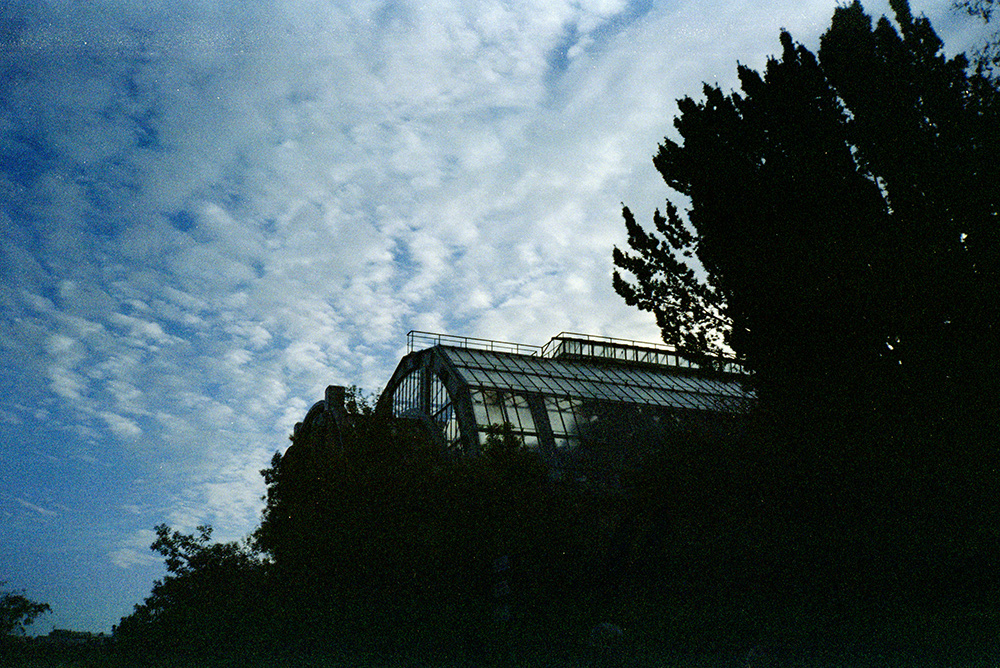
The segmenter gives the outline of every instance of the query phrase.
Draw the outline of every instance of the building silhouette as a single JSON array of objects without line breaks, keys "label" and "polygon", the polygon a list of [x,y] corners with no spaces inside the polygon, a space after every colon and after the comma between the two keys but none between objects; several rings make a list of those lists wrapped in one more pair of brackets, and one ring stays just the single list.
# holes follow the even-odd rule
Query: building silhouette
[{"label": "building silhouette", "polygon": [[[617,473],[637,461],[644,449],[670,436],[679,437],[696,429],[703,438],[706,432],[730,430],[754,399],[745,386],[746,376],[732,360],[714,359],[711,364],[695,364],[665,345],[562,332],[541,346],[415,331],[407,334],[408,349],[381,394],[374,411],[377,417],[417,421],[447,456],[478,456],[491,433],[511,435],[542,457],[554,477],[570,476],[614,482]],[[350,416],[344,407],[345,388],[330,386],[325,399],[313,406],[295,433],[305,430],[336,446]]]}]

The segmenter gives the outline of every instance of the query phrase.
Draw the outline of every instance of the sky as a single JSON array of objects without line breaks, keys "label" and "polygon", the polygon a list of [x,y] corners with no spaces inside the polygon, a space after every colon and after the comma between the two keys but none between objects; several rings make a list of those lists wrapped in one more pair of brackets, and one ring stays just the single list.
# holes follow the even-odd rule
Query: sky
[{"label": "sky", "polygon": [[[259,522],[264,486],[259,472],[330,383],[379,390],[406,351],[406,331],[421,330],[542,345],[561,330],[656,341],[654,319],[627,306],[611,289],[611,248],[625,245],[622,202],[644,222],[670,193],[650,162],[660,140],[672,134],[677,98],[700,95],[702,81],[734,89],[737,62],[759,69],[779,50],[780,28],[814,50],[836,6],[835,0],[429,0],[424,2],[297,0],[9,0],[0,9],[0,484],[0,581],[53,608],[29,632],[42,635],[57,627],[105,633],[145,597],[165,568],[149,547],[160,522],[187,532],[209,523],[220,540],[242,540]],[[983,25],[951,9],[951,0],[912,0],[914,11],[929,16],[952,54],[982,42]],[[876,17],[888,11],[885,1],[864,3]]]}]

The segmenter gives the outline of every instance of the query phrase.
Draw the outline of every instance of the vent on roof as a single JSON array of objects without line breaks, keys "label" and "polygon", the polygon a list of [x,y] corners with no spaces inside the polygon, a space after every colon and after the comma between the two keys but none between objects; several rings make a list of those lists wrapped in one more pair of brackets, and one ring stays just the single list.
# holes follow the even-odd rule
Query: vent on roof
[{"label": "vent on roof", "polygon": [[674,348],[660,344],[566,332],[562,332],[551,339],[542,349],[541,356],[559,359],[576,358],[597,358],[615,361],[687,368],[697,368],[697,365],[680,356]]}]

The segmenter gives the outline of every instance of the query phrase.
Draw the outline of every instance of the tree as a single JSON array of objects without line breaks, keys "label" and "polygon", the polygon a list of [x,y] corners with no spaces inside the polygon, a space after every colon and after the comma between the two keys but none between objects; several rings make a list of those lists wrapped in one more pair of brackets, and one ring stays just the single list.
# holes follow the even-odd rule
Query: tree
[{"label": "tree", "polygon": [[[783,60],[771,60],[764,78],[745,67],[738,68],[745,95],[724,96],[719,89],[705,86],[705,103],[682,99],[675,124],[685,144],[665,140],[653,162],[669,185],[692,202],[685,222],[673,203],[668,203],[665,216],[655,213],[654,223],[662,239],[639,228],[627,208],[624,213],[634,256],[615,249],[615,265],[635,275],[636,283],[629,283],[616,271],[615,287],[629,303],[654,312],[666,340],[693,356],[730,348],[757,374],[758,390],[767,392],[772,370],[785,369],[805,377],[822,367],[836,369],[831,363],[841,350],[875,348],[873,327],[856,326],[878,318],[878,304],[870,304],[860,279],[878,259],[880,225],[871,223],[884,215],[876,185],[854,166],[850,147],[844,140],[845,116],[813,55],[783,34]],[[844,302],[852,298],[864,311],[857,320],[843,321]]]},{"label": "tree", "polygon": [[122,619],[115,631],[116,639],[124,646],[144,655],[151,652],[192,653],[200,655],[252,651],[267,639],[265,624],[267,616],[262,562],[250,549],[236,542],[216,543],[211,542],[212,527],[199,525],[195,534],[184,534],[162,524],[155,527],[157,538],[150,548],[164,558],[167,575],[155,583],[149,596],[129,616]]},{"label": "tree", "polygon": [[280,617],[297,643],[342,651],[362,648],[421,655],[432,650],[452,654],[487,646],[495,631],[494,560],[506,556],[511,561],[511,599],[525,625],[548,628],[568,614],[579,615],[587,603],[580,586],[593,571],[606,537],[593,517],[599,505],[568,484],[551,485],[545,465],[508,426],[491,429],[479,457],[462,459],[447,456],[419,421],[373,415],[360,404],[353,411],[347,402],[348,417],[334,434],[327,419],[309,420],[296,430],[291,447],[273,457],[271,467],[262,472],[267,483],[266,509],[254,540],[270,561],[274,589],[282,594]]},{"label": "tree", "polygon": [[[901,30],[900,36],[883,17],[874,29],[857,4],[839,11],[829,32],[822,38],[820,56],[830,81],[852,115],[846,130],[858,164],[881,189],[888,221],[894,228],[888,264],[889,279],[873,287],[882,289],[889,314],[885,336],[906,385],[925,393],[933,388],[934,402],[950,411],[964,411],[972,423],[993,422],[997,417],[996,407],[982,396],[995,396],[995,359],[1000,311],[995,297],[1000,281],[1000,196],[996,187],[1000,169],[995,157],[1000,146],[1000,96],[995,85],[979,73],[969,73],[964,55],[946,61],[941,54],[942,45],[926,18],[913,18],[905,2],[892,2]],[[918,402],[916,414],[934,413],[933,407]]]},{"label": "tree", "polygon": [[769,60],[763,76],[740,65],[741,93],[725,94],[706,85],[702,102],[684,98],[674,124],[683,142],[665,139],[653,161],[668,185],[690,202],[685,217],[668,201],[665,215],[654,213],[654,231],[646,232],[624,208],[631,252],[614,251],[616,270],[613,285],[628,303],[653,312],[666,340],[693,356],[731,348],[748,367],[763,398],[779,394],[834,406],[842,398],[853,410],[867,404],[871,413],[889,391],[934,381],[954,390],[954,375],[985,380],[997,338],[998,239],[997,150],[1000,145],[1000,107],[996,88],[981,75],[968,73],[964,56],[946,60],[928,20],[911,16],[905,2],[893,2],[901,34],[883,17],[874,29],[858,2],[836,10],[830,30],[823,36],[819,59],[782,32],[782,58]]},{"label": "tree", "polygon": [[23,591],[19,593],[5,591],[0,593],[0,637],[11,635],[23,635],[27,626],[31,625],[39,616],[52,610],[48,604],[37,602],[26,597]]},{"label": "tree", "polygon": [[460,588],[465,581],[445,556],[454,534],[438,520],[448,504],[439,496],[443,471],[449,468],[419,422],[387,419],[373,415],[374,398],[366,398],[355,388],[350,388],[344,402],[345,415],[336,417],[325,412],[298,427],[286,452],[274,454],[269,468],[262,471],[267,486],[266,505],[253,541],[269,560],[274,586],[282,592],[278,620],[287,630],[286,635],[292,643],[347,648],[365,639],[386,642],[403,634],[399,624],[390,623],[393,614],[416,602],[423,606],[423,614],[408,617],[425,620],[425,632],[435,626],[429,617],[445,608],[422,600],[436,590]]},{"label": "tree", "polygon": [[[837,527],[837,517],[861,533],[881,524],[922,531],[930,543],[978,535],[996,513],[992,437],[1000,423],[997,346],[1000,341],[1000,195],[1000,96],[994,83],[961,55],[948,59],[927,18],[913,17],[905,0],[892,0],[896,26],[884,17],[874,25],[857,1],[836,10],[817,56],[782,32],[780,58],[771,58],[762,74],[739,65],[740,91],[729,94],[705,85],[703,99],[682,98],[674,124],[679,140],[665,139],[652,161],[669,187],[681,197],[653,215],[653,229],[645,230],[625,207],[629,250],[614,249],[614,286],[629,304],[654,313],[665,340],[694,357],[731,349],[750,371],[768,431],[760,437],[776,445],[773,466],[790,509],[814,507],[817,523]],[[865,523],[863,512],[880,514],[880,521]]]},{"label": "tree", "polygon": [[[985,45],[976,51],[974,61],[979,72],[995,76],[997,69],[1000,65],[1000,33],[994,32]],[[997,7],[997,0],[956,0],[955,6],[964,10],[969,14],[980,18],[987,24],[991,22],[994,11]]]}]

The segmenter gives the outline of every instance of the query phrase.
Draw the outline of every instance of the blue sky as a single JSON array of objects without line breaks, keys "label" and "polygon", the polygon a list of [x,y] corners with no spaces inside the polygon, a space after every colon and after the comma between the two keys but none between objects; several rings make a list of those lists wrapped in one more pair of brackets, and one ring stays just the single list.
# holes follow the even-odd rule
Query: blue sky
[{"label": "blue sky", "polygon": [[[778,46],[780,27],[814,49],[836,5],[833,0],[656,1],[592,0],[357,2],[274,0],[263,2],[12,0],[0,9],[0,444],[0,580],[53,607],[32,631],[64,628],[105,632],[147,594],[163,567],[148,548],[161,521],[186,531],[208,522],[223,541],[245,537],[258,522],[264,488],[259,473],[328,384],[355,384],[377,391],[405,351],[405,332],[417,329],[541,344],[562,330],[657,340],[652,318],[627,308],[610,288],[611,248],[625,243],[619,205],[627,202],[644,221],[668,194],[650,160],[660,138],[671,133],[677,97],[699,94],[703,80],[733,88],[737,61],[759,69]],[[978,45],[983,26],[950,10],[951,0],[914,0],[913,8],[930,16],[952,52]],[[868,12],[881,15],[887,3],[871,3]]]}]

